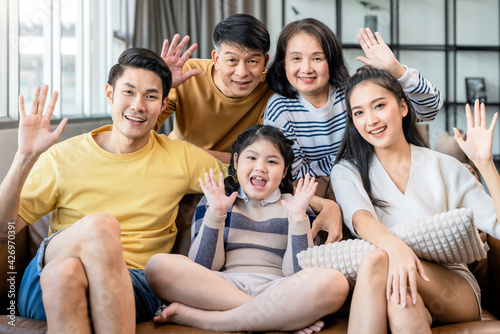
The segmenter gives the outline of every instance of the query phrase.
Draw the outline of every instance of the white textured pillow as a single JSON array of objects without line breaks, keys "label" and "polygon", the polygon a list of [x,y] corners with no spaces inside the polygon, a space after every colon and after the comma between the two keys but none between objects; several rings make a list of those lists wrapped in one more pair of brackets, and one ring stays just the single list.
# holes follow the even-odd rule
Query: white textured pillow
[{"label": "white textured pillow", "polygon": [[[472,209],[460,208],[425,218],[400,224],[391,229],[391,232],[403,240],[414,251],[417,256],[426,260],[442,263],[470,263],[485,258],[488,246],[481,241],[479,234],[474,224]],[[348,279],[350,285],[354,286],[360,261],[366,253],[377,248],[367,241],[360,239],[350,239],[326,245],[315,246],[297,254],[299,264],[302,268],[311,267],[325,267],[337,269]]]}]

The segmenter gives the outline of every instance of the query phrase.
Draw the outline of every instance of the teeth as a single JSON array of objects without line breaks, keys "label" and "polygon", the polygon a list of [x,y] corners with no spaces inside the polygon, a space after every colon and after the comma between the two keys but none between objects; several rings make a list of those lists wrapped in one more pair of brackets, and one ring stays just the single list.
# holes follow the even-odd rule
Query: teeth
[{"label": "teeth", "polygon": [[259,177],[255,176],[257,177],[253,177],[254,179],[261,180],[265,180],[263,178]]},{"label": "teeth", "polygon": [[126,115],[125,117],[131,120],[136,121],[142,122],[143,120],[139,118],[132,116]]},{"label": "teeth", "polygon": [[385,127],[378,129],[369,133],[373,134],[377,134],[382,132],[387,128]]}]

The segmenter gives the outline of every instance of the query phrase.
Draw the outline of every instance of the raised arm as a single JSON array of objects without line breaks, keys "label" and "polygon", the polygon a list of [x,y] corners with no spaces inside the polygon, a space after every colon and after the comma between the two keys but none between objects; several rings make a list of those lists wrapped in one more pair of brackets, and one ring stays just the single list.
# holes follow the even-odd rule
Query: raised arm
[{"label": "raised arm", "polygon": [[460,147],[473,162],[475,164],[483,178],[489,190],[494,203],[497,220],[500,221],[500,177],[493,160],[492,153],[493,135],[496,123],[499,114],[496,112],[488,129],[487,125],[486,114],[484,102],[480,104],[477,99],[474,106],[474,118],[469,105],[466,105],[467,133],[467,139],[463,140],[460,135],[458,129],[454,128],[455,137]]},{"label": "raised arm", "polygon": [[282,200],[281,202],[288,215],[288,238],[287,247],[283,259],[282,271],[285,276],[289,276],[297,272],[301,269],[296,256],[299,252],[313,246],[313,241],[311,231],[309,218],[306,212],[310,201],[314,195],[318,184],[313,176],[311,179],[307,173],[306,178],[301,178],[297,185],[293,199],[289,202]]},{"label": "raised arm", "polygon": [[189,36],[185,36],[180,43],[178,43],[180,38],[179,34],[175,34],[169,48],[169,41],[165,39],[162,49],[161,56],[167,64],[172,73],[172,88],[176,88],[193,76],[201,73],[200,69],[194,69],[183,73],[183,69],[184,65],[197,48],[197,44],[192,44],[183,54],[182,52],[189,40]]},{"label": "raised arm", "polygon": [[[58,98],[58,93],[54,92],[45,114],[43,112],[48,92],[48,87],[46,84],[43,88],[37,87],[35,91],[32,107],[28,117],[25,112],[24,97],[20,94],[19,101],[19,115],[18,148],[10,169],[0,186],[0,222],[3,228],[7,222],[16,222],[16,231],[20,230],[26,223],[18,215],[21,192],[29,173],[40,155],[57,142],[67,123],[67,119],[62,120],[54,132],[50,132],[50,120]],[[2,232],[0,237],[5,238],[5,229],[1,228]]]},{"label": "raised arm", "polygon": [[357,57],[356,59],[368,65],[381,69],[389,70],[393,76],[399,80],[410,99],[414,107],[417,114],[417,118],[422,121],[430,121],[434,119],[437,113],[443,104],[440,91],[430,82],[423,77],[416,69],[406,68],[396,59],[393,52],[384,41],[380,33],[376,32],[375,37],[368,27],[367,29],[361,29],[357,36],[359,42],[366,56]]},{"label": "raised arm", "polygon": [[[208,203],[208,210],[201,201],[196,211],[192,228],[194,236],[192,242],[189,252],[189,258],[211,270],[220,270],[225,262],[225,253],[223,236],[226,217],[227,212],[233,204],[237,195],[237,191],[229,196],[225,196],[224,183],[224,175],[220,172],[218,184],[215,179],[214,171],[211,168],[210,173],[205,173],[205,183],[201,178],[199,181]],[[201,218],[196,219],[200,212],[200,205],[202,205],[204,211]]]}]

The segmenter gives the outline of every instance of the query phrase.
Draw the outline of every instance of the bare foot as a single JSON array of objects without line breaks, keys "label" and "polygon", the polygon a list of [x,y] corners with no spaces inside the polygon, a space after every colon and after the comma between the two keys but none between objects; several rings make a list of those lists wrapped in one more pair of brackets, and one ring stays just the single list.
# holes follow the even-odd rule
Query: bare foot
[{"label": "bare foot", "polygon": [[191,309],[191,307],[176,302],[172,303],[164,309],[162,310],[161,314],[153,318],[154,322],[168,322],[180,324],[185,325],[190,325],[184,320],[187,320],[186,317],[189,313],[189,309]]},{"label": "bare foot", "polygon": [[215,311],[207,311],[199,309],[176,302],[172,303],[163,310],[160,315],[153,318],[154,322],[166,322],[189,326],[203,329],[212,330],[211,321],[211,317],[220,313],[221,312]]},{"label": "bare foot", "polygon": [[320,332],[324,326],[324,322],[319,320],[309,326],[308,327],[294,332],[296,334],[311,334],[315,332]]}]

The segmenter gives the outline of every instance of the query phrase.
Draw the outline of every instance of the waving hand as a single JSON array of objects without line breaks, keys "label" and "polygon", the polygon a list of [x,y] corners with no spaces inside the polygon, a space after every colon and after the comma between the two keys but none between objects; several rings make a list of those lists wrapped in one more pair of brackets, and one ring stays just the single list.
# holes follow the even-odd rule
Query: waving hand
[{"label": "waving hand", "polygon": [[220,216],[224,216],[233,204],[237,196],[237,192],[233,192],[229,197],[225,195],[224,180],[224,174],[220,172],[218,185],[216,181],[213,169],[210,169],[210,173],[205,173],[205,182],[200,178],[199,180],[202,190],[206,197],[209,205],[209,210],[212,214]]},{"label": "waving hand", "polygon": [[176,33],[169,48],[169,41],[165,39],[162,49],[161,56],[169,67],[172,73],[172,88],[176,88],[193,76],[201,73],[200,69],[194,69],[183,73],[183,66],[197,48],[197,44],[192,45],[182,54],[183,49],[187,44],[189,40],[189,36],[185,36],[179,44],[178,43],[180,36]]},{"label": "waving hand", "polygon": [[375,37],[369,28],[364,29],[360,29],[360,33],[357,34],[357,38],[366,56],[357,57],[356,59],[368,65],[370,65],[376,68],[387,70],[397,78],[403,76],[406,70],[395,57],[392,51],[383,40],[379,32],[375,32]]},{"label": "waving hand", "polygon": [[293,218],[298,220],[306,217],[306,210],[312,197],[314,196],[318,183],[316,182],[314,177],[310,178],[309,174],[306,174],[305,178],[299,180],[297,187],[296,187],[294,196],[292,202],[288,202],[285,200],[281,200],[282,204],[287,211],[289,217]]},{"label": "waving hand", "polygon": [[495,114],[488,129],[487,127],[486,112],[484,103],[479,104],[477,99],[474,106],[474,118],[468,103],[466,106],[467,132],[467,139],[463,140],[460,135],[458,129],[454,128],[455,138],[460,147],[473,162],[477,165],[488,162],[492,160],[492,152],[493,134],[497,120],[498,114]]},{"label": "waving hand", "polygon": [[19,98],[19,109],[20,119],[18,137],[19,153],[31,156],[36,156],[41,154],[58,141],[60,136],[64,130],[68,119],[63,119],[54,131],[50,133],[50,119],[54,110],[58,97],[58,91],[54,93],[44,116],[43,113],[44,108],[48,92],[48,86],[44,85],[42,89],[36,87],[30,114],[27,116],[25,112],[24,98],[21,94]]}]

